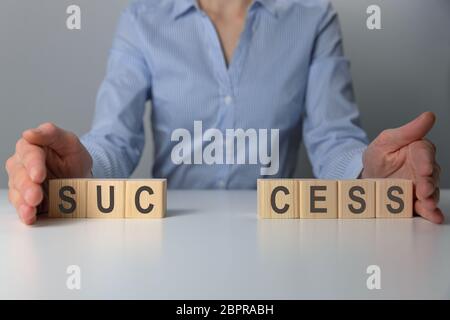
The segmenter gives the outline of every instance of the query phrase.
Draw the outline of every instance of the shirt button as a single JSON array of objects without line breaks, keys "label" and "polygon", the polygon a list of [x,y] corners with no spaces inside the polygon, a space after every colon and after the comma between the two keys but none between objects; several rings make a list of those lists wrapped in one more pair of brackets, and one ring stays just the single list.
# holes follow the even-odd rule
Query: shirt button
[{"label": "shirt button", "polygon": [[224,99],[224,101],[226,105],[230,105],[233,101],[233,98],[229,95],[227,95]]}]

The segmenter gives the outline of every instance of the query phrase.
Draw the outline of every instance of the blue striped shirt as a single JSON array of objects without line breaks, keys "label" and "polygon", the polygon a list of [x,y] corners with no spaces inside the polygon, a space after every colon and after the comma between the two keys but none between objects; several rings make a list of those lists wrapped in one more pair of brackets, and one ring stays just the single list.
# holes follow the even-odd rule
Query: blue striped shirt
[{"label": "blue striped shirt", "polygon": [[[175,130],[184,127],[195,139],[194,121],[201,121],[203,131],[214,128],[225,134],[227,129],[279,129],[279,169],[273,177],[292,177],[295,170],[300,143],[303,138],[316,177],[327,179],[357,178],[362,169],[362,154],[367,144],[367,136],[358,124],[359,112],[355,103],[348,61],[343,54],[342,39],[337,14],[328,0],[254,0],[248,11],[245,26],[229,66],[226,62],[218,35],[210,19],[199,7],[195,0],[139,0],[131,3],[121,16],[109,57],[106,75],[97,96],[95,116],[91,131],[82,137],[82,141],[94,160],[93,173],[95,177],[120,178],[129,176],[137,165],[143,150],[145,140],[143,119],[146,101],[152,101],[151,121],[154,139],[154,163],[151,174],[157,178],[168,178],[168,188],[219,188],[236,189],[256,187],[256,179],[261,177],[261,163],[245,164],[175,163],[170,155],[177,144],[172,135]],[[193,154],[196,148],[204,148],[213,141],[201,140],[191,144]],[[252,149],[246,153],[256,152]]]}]

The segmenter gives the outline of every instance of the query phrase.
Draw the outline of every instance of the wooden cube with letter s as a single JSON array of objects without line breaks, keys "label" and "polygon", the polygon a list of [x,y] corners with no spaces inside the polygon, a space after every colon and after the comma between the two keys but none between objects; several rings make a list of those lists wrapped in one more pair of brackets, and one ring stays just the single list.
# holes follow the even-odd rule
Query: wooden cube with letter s
[{"label": "wooden cube with letter s", "polygon": [[411,218],[413,215],[413,183],[411,180],[399,179],[375,179],[376,187],[376,218]]},{"label": "wooden cube with letter s", "polygon": [[48,214],[50,218],[86,218],[87,206],[87,187],[88,179],[49,179],[49,199]]},{"label": "wooden cube with letter s", "polygon": [[375,180],[359,179],[353,180],[338,180],[338,217],[344,219],[360,219],[375,218]]}]

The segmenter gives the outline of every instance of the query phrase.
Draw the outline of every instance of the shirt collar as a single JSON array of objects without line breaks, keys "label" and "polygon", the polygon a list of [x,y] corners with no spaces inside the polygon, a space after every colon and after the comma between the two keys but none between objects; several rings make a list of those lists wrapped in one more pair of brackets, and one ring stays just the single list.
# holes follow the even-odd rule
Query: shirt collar
[{"label": "shirt collar", "polygon": [[277,6],[277,0],[254,0],[254,3],[258,3],[271,13],[273,16],[278,17]]},{"label": "shirt collar", "polygon": [[174,0],[174,2],[172,12],[173,18],[175,19],[182,15],[194,7],[197,8],[197,1],[195,0]]},{"label": "shirt collar", "polygon": [[[172,11],[173,18],[175,19],[187,12],[193,8],[198,8],[197,0],[174,0],[174,3]],[[277,0],[254,0],[254,3],[252,5],[258,4],[262,6],[267,10],[274,16],[277,17]]]}]

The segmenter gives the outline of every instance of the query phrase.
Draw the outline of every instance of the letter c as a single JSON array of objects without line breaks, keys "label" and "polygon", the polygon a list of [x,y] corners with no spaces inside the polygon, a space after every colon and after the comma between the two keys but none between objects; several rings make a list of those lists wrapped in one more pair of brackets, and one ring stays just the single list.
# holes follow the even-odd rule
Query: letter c
[{"label": "letter c", "polygon": [[277,207],[276,202],[276,196],[278,192],[282,192],[286,195],[289,195],[290,193],[288,189],[286,187],[282,186],[278,186],[274,188],[271,194],[271,204],[272,210],[279,214],[283,214],[287,212],[290,206],[287,204],[283,205],[285,206],[281,208]]},{"label": "letter c", "polygon": [[147,208],[142,208],[142,207],[140,203],[140,197],[141,193],[145,191],[149,193],[150,195],[154,194],[154,193],[151,187],[147,186],[140,186],[136,192],[135,197],[135,205],[138,211],[143,214],[147,214],[151,212],[153,210],[154,206],[153,204],[149,204]]}]

